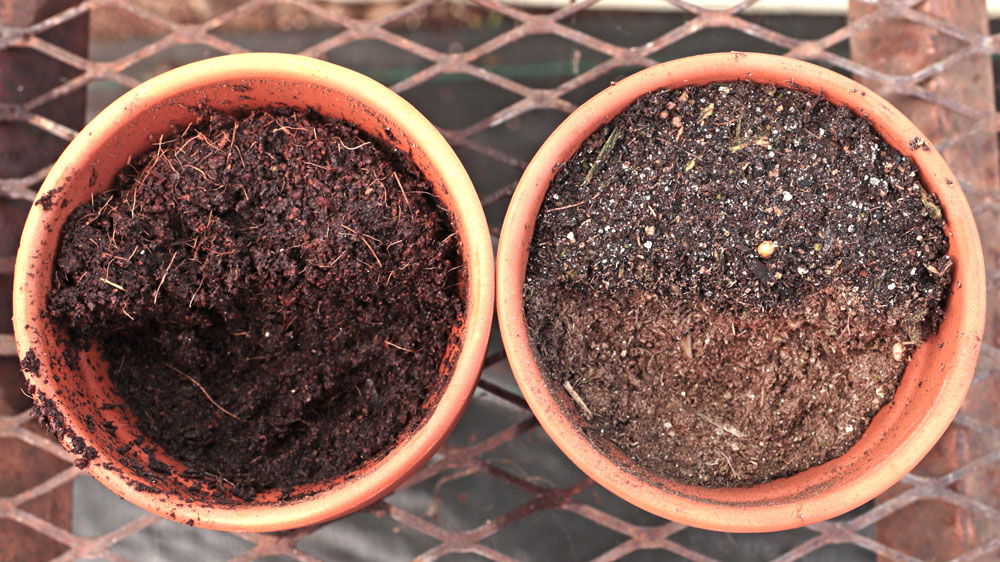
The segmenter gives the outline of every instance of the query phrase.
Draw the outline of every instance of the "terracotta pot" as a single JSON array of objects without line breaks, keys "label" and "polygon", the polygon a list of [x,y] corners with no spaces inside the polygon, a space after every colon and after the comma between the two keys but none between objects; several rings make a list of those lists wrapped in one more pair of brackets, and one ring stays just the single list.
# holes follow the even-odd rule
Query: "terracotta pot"
[{"label": "terracotta pot", "polygon": [[[148,511],[200,527],[235,531],[273,531],[318,523],[356,511],[388,493],[424,464],[451,432],[471,397],[481,369],[491,326],[494,294],[492,246],[483,209],[465,169],[443,137],[415,108],[385,87],[356,72],[307,57],[275,54],[246,54],[209,59],[167,72],[133,89],[100,113],[69,145],[47,177],[27,218],[15,267],[14,321],[16,342],[28,383],[35,387],[36,399],[50,399],[62,418],[61,442],[70,451],[80,452],[82,447],[93,447],[96,455],[86,469],[113,492]],[[46,305],[61,228],[71,212],[95,193],[106,189],[129,158],[147,151],[158,137],[197,119],[191,108],[201,103],[227,112],[277,106],[311,108],[331,118],[343,119],[410,155],[454,217],[468,271],[462,291],[467,305],[459,343],[447,352],[456,359],[449,384],[428,403],[434,409],[419,427],[406,435],[387,456],[337,480],[299,486],[293,493],[304,497],[294,501],[280,501],[276,490],[247,505],[220,505],[204,498],[191,498],[184,486],[191,483],[172,473],[154,485],[163,491],[156,493],[134,483],[151,484],[121,461],[113,449],[138,435],[128,415],[117,409],[101,409],[101,404],[120,404],[106,375],[107,365],[93,352],[81,355],[76,369],[67,366],[61,332],[46,318]],[[160,449],[156,454],[179,473],[184,467]],[[99,423],[106,420],[118,427],[112,432]],[[39,362],[23,360],[30,350]]]},{"label": "terracotta pot", "polygon": [[[924,136],[908,119],[871,90],[837,73],[801,61],[763,54],[719,53],[676,60],[641,71],[598,94],[572,113],[551,135],[531,161],[517,187],[504,222],[498,250],[498,312],[501,332],[512,370],[529,405],[550,437],[577,466],[601,485],[636,506],[673,521],[717,531],[775,531],[797,527],[838,516],[874,498],[899,480],[919,462],[945,431],[961,405],[973,376],[985,319],[985,281],[982,251],[972,214],[955,177],[936,150],[910,149],[910,141]],[[939,331],[916,350],[892,402],[879,412],[859,442],[842,456],[793,476],[750,487],[725,489],[691,486],[660,477],[638,466],[620,451],[606,457],[579,428],[577,409],[563,391],[546,383],[533,354],[524,319],[522,292],[529,249],[538,213],[557,165],[570,159],[584,140],[644,93],[660,89],[741,80],[774,85],[822,94],[829,101],[867,117],[879,133],[901,153],[914,159],[926,188],[938,196],[946,218],[954,276],[952,291]]]}]

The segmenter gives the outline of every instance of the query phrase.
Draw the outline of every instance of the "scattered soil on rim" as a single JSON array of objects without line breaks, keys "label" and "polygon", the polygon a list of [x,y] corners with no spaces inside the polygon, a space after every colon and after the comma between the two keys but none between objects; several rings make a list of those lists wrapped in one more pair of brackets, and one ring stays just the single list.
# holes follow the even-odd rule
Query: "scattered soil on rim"
[{"label": "scattered soil on rim", "polygon": [[[69,428],[54,401],[34,386],[29,384],[27,394],[33,398],[34,403],[31,409],[31,415],[39,424],[43,428],[60,441],[68,441],[70,445],[69,452],[76,456],[74,463],[79,469],[85,469],[97,455],[96,449],[88,445],[84,439],[79,436]],[[20,363],[21,370],[27,375],[38,376],[40,368],[40,361],[32,348],[28,349]]]},{"label": "scattered soil on rim", "polygon": [[524,289],[526,319],[535,355],[553,390],[568,395],[584,429],[599,447],[617,446],[643,468],[686,483],[716,487],[747,486],[791,475],[844,454],[859,438],[879,409],[892,399],[912,350],[939,325],[950,280],[948,245],[938,200],[922,188],[914,163],[884,142],[865,119],[807,93],[749,83],[731,83],[648,93],[591,136],[557,174],[549,188],[535,230]]},{"label": "scattered soil on rim", "polygon": [[[252,499],[258,492],[338,477],[382,456],[425,419],[436,393],[447,383],[446,349],[455,343],[464,308],[458,286],[464,272],[450,215],[431,193],[431,187],[405,155],[381,145],[349,124],[280,108],[236,118],[208,111],[200,123],[161,141],[121,172],[112,187],[75,211],[64,229],[49,300],[50,314],[81,345],[96,339],[110,367],[110,377],[144,435],[191,468],[184,476],[202,480],[220,498]],[[151,455],[148,468],[155,473],[170,469]],[[118,449],[123,457],[136,443]]]}]

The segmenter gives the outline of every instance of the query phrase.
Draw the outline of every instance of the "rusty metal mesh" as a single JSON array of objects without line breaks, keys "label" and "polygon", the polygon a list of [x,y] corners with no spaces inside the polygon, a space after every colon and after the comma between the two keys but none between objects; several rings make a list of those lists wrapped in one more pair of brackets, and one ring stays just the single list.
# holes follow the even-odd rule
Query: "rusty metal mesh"
[{"label": "rusty metal mesh", "polygon": [[[263,49],[254,21],[273,25],[291,17],[278,49],[324,58],[368,72],[414,102],[440,126],[473,174],[495,235],[518,175],[537,146],[559,120],[612,79],[677,55],[742,48],[782,53],[824,64],[880,88],[922,125],[955,168],[973,206],[987,252],[991,325],[997,316],[998,269],[996,139],[1000,118],[994,105],[991,58],[1000,52],[1000,35],[990,35],[983,10],[968,12],[960,1],[944,9],[916,0],[870,5],[852,2],[849,22],[842,17],[813,36],[755,13],[753,0],[715,11],[681,0],[665,1],[666,12],[603,13],[600,1],[587,0],[531,11],[496,1],[345,4],[302,0],[254,0],[234,6],[232,2],[191,2],[206,9],[187,13],[141,7],[125,0],[85,0],[30,21],[0,28],[0,57],[31,53],[62,69],[61,81],[40,74],[31,80],[46,81],[43,91],[19,96],[23,86],[0,75],[0,150],[19,155],[13,144],[39,138],[63,146],[78,133],[54,108],[85,91],[93,99],[111,99],[150,75],[199,57]],[[597,559],[704,560],[778,559],[996,560],[1000,555],[1000,418],[992,405],[1000,396],[1000,348],[990,327],[970,399],[943,440],[925,462],[882,498],[838,519],[783,533],[731,536],[692,529],[640,512],[595,485],[567,461],[540,429],[517,391],[496,336],[470,411],[446,446],[402,489],[359,514],[329,524],[282,533],[233,535],[232,560],[345,559],[395,556],[425,560]],[[11,381],[1,388],[7,404],[0,421],[0,560],[40,558],[129,560],[135,543],[153,540],[147,529],[164,527],[172,542],[157,547],[178,559],[197,559],[202,538],[212,532],[183,527],[137,510],[85,532],[70,533],[70,483],[89,480],[60,446],[37,431]],[[1,232],[14,239],[33,194],[55,157],[35,167],[0,178]],[[88,16],[95,34],[104,22],[120,33],[119,50],[73,50],[58,41],[65,27]],[[364,67],[357,57],[374,49],[405,63],[406,69]],[[1,240],[0,277],[9,296],[15,244]],[[0,335],[0,363],[16,374],[16,354],[10,333]],[[0,18],[20,9],[16,0],[0,0]],[[662,21],[640,33],[636,18]],[[469,109],[461,120],[453,115],[456,104]],[[144,40],[135,41],[129,30],[142,28]],[[895,32],[895,47],[878,41]],[[709,33],[700,44],[691,38]]]}]

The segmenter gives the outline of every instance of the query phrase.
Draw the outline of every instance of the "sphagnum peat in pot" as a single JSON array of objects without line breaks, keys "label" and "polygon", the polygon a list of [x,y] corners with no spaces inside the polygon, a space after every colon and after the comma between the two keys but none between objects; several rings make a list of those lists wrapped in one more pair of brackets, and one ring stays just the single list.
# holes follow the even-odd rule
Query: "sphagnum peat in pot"
[{"label": "sphagnum peat in pot", "polygon": [[261,54],[217,58],[172,71],[138,87],[99,115],[68,148],[46,181],[27,222],[17,263],[15,317],[18,346],[41,420],[95,477],[131,502],[180,522],[226,530],[275,530],[315,523],[354,511],[385,494],[420,466],[444,440],[471,396],[485,349],[492,307],[491,248],[481,206],[458,159],[433,127],[408,104],[381,86],[353,72],[304,57]]},{"label": "sphagnum peat in pot", "polygon": [[498,271],[499,314],[505,343],[519,384],[545,429],[585,472],[631,502],[670,519],[718,530],[772,530],[797,526],[845,512],[887,488],[925,454],[955,413],[972,374],[982,321],[982,256],[967,205],[946,166],[904,117],[858,84],[812,65],[764,55],[721,54],[674,61],[638,74],[597,95],[563,123],[533,159],[515,194],[502,232]]}]

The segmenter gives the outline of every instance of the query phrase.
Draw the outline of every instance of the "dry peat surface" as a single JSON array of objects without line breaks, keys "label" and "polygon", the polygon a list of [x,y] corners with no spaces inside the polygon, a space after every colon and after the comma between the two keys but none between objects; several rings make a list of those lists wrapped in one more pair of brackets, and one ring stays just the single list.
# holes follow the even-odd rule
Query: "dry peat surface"
[{"label": "dry peat surface", "polygon": [[[383,146],[348,124],[279,108],[236,118],[208,111],[200,123],[161,141],[119,173],[112,187],[75,211],[65,227],[49,299],[50,314],[80,346],[96,339],[109,366],[110,378],[144,434],[190,468],[187,475],[220,498],[252,499],[257,492],[340,476],[383,454],[424,419],[430,401],[448,378],[439,374],[453,329],[464,313],[457,285],[463,271],[451,219],[408,157]],[[149,468],[165,472],[166,466],[153,458]]]},{"label": "dry peat surface", "polygon": [[645,469],[687,483],[709,486],[746,486],[793,474],[843,454],[859,438],[876,412],[891,400],[912,350],[939,325],[950,280],[948,246],[938,200],[922,188],[914,163],[886,144],[865,119],[807,93],[747,83],[731,83],[648,93],[589,138],[557,174],[548,191],[535,229],[524,291],[526,314],[535,354],[553,389],[569,395],[588,435],[602,448],[612,442]]}]

